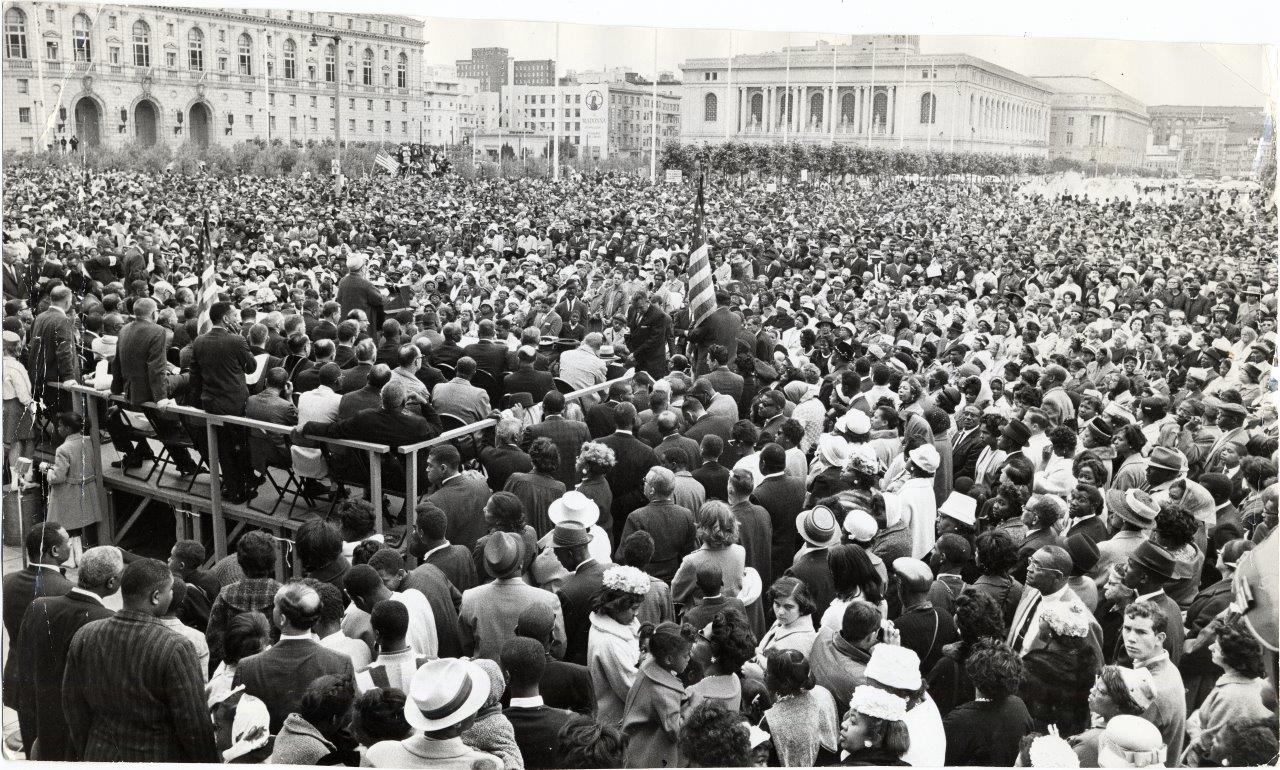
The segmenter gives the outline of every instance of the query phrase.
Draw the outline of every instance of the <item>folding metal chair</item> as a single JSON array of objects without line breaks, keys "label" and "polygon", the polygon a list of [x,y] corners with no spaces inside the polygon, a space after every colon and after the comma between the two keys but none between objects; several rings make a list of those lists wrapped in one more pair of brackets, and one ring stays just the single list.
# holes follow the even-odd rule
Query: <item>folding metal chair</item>
[{"label": "folding metal chair", "polygon": [[[158,488],[181,490],[190,494],[199,475],[209,473],[204,451],[199,448],[184,423],[179,420],[164,416],[157,408],[150,406],[141,406],[142,412],[153,429],[156,439],[161,442],[161,451],[157,454],[153,470],[159,471],[155,481]],[[171,447],[185,449],[194,456],[196,470],[189,477],[185,489],[179,485],[167,485],[162,483],[165,469],[177,466],[170,449]]]}]

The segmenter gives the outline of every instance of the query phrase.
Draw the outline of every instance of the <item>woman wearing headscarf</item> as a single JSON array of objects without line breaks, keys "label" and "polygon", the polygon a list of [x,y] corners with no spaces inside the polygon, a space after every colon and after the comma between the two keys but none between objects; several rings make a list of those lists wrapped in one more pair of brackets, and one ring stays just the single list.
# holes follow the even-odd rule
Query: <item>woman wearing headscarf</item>
[{"label": "woman wearing headscarf", "polygon": [[794,380],[783,387],[783,394],[793,406],[790,417],[801,424],[805,432],[798,446],[807,455],[816,444],[823,431],[825,420],[825,406],[817,399],[815,388],[803,380]]}]

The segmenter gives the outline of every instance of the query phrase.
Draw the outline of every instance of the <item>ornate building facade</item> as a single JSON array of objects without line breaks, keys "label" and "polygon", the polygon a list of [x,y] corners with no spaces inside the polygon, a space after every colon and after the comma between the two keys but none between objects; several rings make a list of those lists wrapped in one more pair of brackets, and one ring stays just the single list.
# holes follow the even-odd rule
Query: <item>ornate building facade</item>
[{"label": "ornate building facade", "polygon": [[917,36],[860,36],[847,44],[789,47],[780,52],[739,55],[729,58],[699,58],[683,61],[682,139],[695,142],[758,141],[834,142],[918,150],[1045,155],[1048,147],[1051,88],[1033,79],[965,54],[920,54]]},{"label": "ornate building facade", "polygon": [[1096,78],[1083,76],[1044,76],[1036,79],[1053,89],[1049,142],[1049,158],[1065,158],[1083,163],[1137,167],[1144,165],[1151,122],[1146,108],[1141,102]]},{"label": "ornate building facade", "polygon": [[422,62],[424,23],[406,16],[277,10],[245,10],[34,2],[19,2],[4,5],[3,131],[5,149],[36,150],[76,138],[83,145],[225,143],[251,139],[415,142],[423,109]]}]

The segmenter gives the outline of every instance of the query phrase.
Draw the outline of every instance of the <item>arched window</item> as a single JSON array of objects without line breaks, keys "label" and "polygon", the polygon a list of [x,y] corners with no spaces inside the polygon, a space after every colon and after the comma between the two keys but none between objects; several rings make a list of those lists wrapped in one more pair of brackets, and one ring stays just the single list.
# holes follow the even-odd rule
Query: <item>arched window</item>
[{"label": "arched window", "polygon": [[820,92],[816,92],[810,96],[810,120],[812,124],[821,124],[824,116],[823,110],[824,106],[823,94]]},{"label": "arched window", "polygon": [[296,42],[289,38],[284,41],[283,48],[283,55],[284,79],[294,79],[297,77],[296,60]]},{"label": "arched window", "polygon": [[362,60],[362,81],[364,85],[373,85],[373,68],[374,56],[371,48],[365,48]]},{"label": "arched window", "polygon": [[937,98],[932,92],[927,92],[922,95],[920,103],[920,122],[923,124],[932,124],[936,123]]},{"label": "arched window", "polygon": [[247,33],[242,33],[238,39],[238,74],[250,76],[253,74],[253,42],[251,36]]},{"label": "arched window", "polygon": [[82,62],[92,61],[91,54],[91,23],[87,15],[83,13],[77,13],[73,19],[73,57],[75,61]]},{"label": "arched window", "polygon": [[763,94],[758,93],[751,95],[750,104],[750,119],[753,124],[758,124],[762,122],[763,118]]},{"label": "arched window", "polygon": [[189,31],[187,36],[188,46],[188,65],[190,70],[197,71],[203,71],[203,46],[204,36],[202,30],[197,27],[192,27]]},{"label": "arched window", "polygon": [[408,71],[408,58],[406,53],[402,52],[398,56],[396,72],[396,84],[398,88],[407,88]]},{"label": "arched window", "polygon": [[143,20],[137,20],[132,26],[132,36],[133,58],[134,65],[140,67],[149,67],[151,59],[150,54],[150,39],[149,26]]},{"label": "arched window", "polygon": [[19,8],[11,7],[5,13],[4,19],[5,25],[5,58],[24,59],[28,58],[25,28],[25,15]]},{"label": "arched window", "polygon": [[873,133],[884,133],[887,127],[888,96],[886,91],[878,89],[873,97],[872,114],[872,127]]},{"label": "arched window", "polygon": [[717,120],[718,102],[716,95],[709,93],[704,98],[704,121],[709,122]]},{"label": "arched window", "polygon": [[843,95],[840,100],[841,118],[841,123],[852,123],[855,119],[855,94],[850,92]]},{"label": "arched window", "polygon": [[336,45],[330,44],[326,46],[324,57],[324,78],[326,82],[336,82]]}]

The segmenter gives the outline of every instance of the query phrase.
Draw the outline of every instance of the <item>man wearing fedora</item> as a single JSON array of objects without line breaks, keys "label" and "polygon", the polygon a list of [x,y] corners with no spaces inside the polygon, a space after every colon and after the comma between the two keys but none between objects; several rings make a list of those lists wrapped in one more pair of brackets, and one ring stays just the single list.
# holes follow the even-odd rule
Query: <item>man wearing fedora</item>
[{"label": "man wearing fedora", "polygon": [[1106,509],[1108,513],[1107,527],[1112,534],[1110,538],[1098,543],[1099,559],[1091,573],[1101,592],[1113,566],[1126,564],[1129,556],[1140,544],[1148,539],[1155,525],[1155,520],[1159,512],[1159,507],[1147,492],[1137,489],[1124,490],[1108,490],[1105,495]]},{"label": "man wearing fedora", "polygon": [[[590,628],[590,615],[594,608],[595,595],[602,589],[605,566],[590,554],[589,547],[594,538],[583,522],[564,519],[566,510],[572,515],[585,513],[596,505],[580,493],[573,491],[551,505],[560,507],[562,521],[556,523],[552,536],[553,553],[562,567],[570,573],[557,592],[562,612],[566,638],[566,647],[564,660],[582,665],[587,663],[587,644]],[[570,495],[575,496],[565,503]]]},{"label": "man wearing fedora", "polygon": [[813,616],[820,620],[836,594],[833,575],[827,561],[828,549],[841,543],[841,530],[838,519],[827,506],[817,506],[812,509],[803,511],[796,516],[795,527],[804,544],[795,556],[792,564],[784,574],[799,579],[806,584],[815,605]]},{"label": "man wearing fedora", "polygon": [[[1135,602],[1146,602],[1159,609],[1166,619],[1168,627],[1165,633],[1164,648],[1175,667],[1182,656],[1185,632],[1181,611],[1177,604],[1163,589],[1174,581],[1175,560],[1167,550],[1147,539],[1130,554],[1122,572],[1118,568],[1120,587],[1110,586],[1099,605],[1097,616],[1105,627],[1109,620],[1119,625],[1124,609]],[[1113,658],[1123,660],[1123,645],[1117,645]]]},{"label": "man wearing fedora", "polygon": [[562,653],[565,645],[565,627],[560,602],[554,594],[528,584],[522,578],[524,544],[520,535],[512,532],[492,532],[485,540],[482,555],[484,569],[492,580],[463,592],[459,617],[463,655],[470,657],[482,657],[497,661],[504,643],[515,636],[515,628],[521,612],[530,605],[536,604],[548,606],[554,613],[554,652]]},{"label": "man wearing fedora", "polygon": [[1221,433],[1203,456],[1203,467],[1205,472],[1222,472],[1226,467],[1219,456],[1222,449],[1229,443],[1247,444],[1249,436],[1243,425],[1248,415],[1247,409],[1241,404],[1220,400],[1215,403],[1218,409],[1217,418],[1217,426]]},{"label": "man wearing fedora", "polygon": [[477,714],[490,695],[491,683],[488,674],[478,665],[470,661],[445,658],[428,662],[415,673],[407,690],[404,714],[406,721],[419,732],[401,741],[381,741],[368,748],[364,760],[369,766],[387,768],[431,768],[435,770],[501,770],[503,763],[497,756],[473,749],[462,741],[461,735],[474,724]]},{"label": "man wearing fedora", "polygon": [[1197,482],[1187,477],[1188,465],[1186,456],[1176,449],[1159,446],[1153,448],[1147,460],[1145,488],[1157,506],[1169,502],[1180,503],[1195,516],[1198,523],[1196,545],[1203,551],[1206,544],[1206,532],[1216,524],[1212,506],[1212,495]]}]

